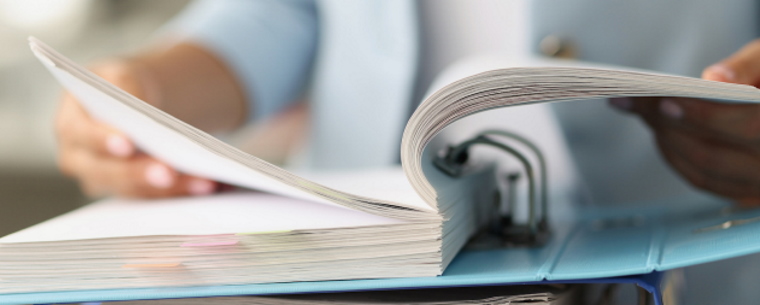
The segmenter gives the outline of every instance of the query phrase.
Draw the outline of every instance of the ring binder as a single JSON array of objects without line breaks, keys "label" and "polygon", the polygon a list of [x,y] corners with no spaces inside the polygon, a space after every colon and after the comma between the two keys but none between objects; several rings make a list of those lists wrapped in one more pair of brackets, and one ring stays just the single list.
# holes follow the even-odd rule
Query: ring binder
[{"label": "ring binder", "polygon": [[[527,139],[515,133],[496,130],[487,130],[470,139],[455,146],[450,146],[440,155],[433,159],[434,164],[439,170],[452,177],[460,177],[469,158],[469,148],[475,145],[486,145],[498,148],[516,158],[524,166],[528,184],[528,220],[526,224],[515,223],[514,214],[516,203],[516,196],[511,195],[508,201],[508,215],[501,215],[500,208],[501,204],[501,195],[497,194],[494,206],[494,215],[500,215],[496,220],[486,226],[470,243],[470,247],[483,248],[489,248],[511,246],[541,246],[549,236],[548,213],[548,194],[546,166],[545,159],[539,148]],[[494,140],[493,136],[501,136],[520,143],[534,154],[538,162],[540,184],[536,183],[534,167],[530,160],[522,153],[509,144]],[[507,177],[508,186],[514,195],[516,182],[520,177],[519,173],[510,173]],[[540,192],[540,210],[536,198]],[[541,188],[539,193],[536,189]]]}]

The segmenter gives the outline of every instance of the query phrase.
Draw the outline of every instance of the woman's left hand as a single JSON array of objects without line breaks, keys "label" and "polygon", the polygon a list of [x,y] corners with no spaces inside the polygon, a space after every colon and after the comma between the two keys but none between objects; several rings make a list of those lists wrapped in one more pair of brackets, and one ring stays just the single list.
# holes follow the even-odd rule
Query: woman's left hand
[{"label": "woman's left hand", "polygon": [[[661,153],[674,169],[695,186],[738,201],[744,204],[760,205],[760,104],[726,104],[694,99],[678,98],[611,99],[610,104],[618,108],[638,114],[652,129]],[[702,78],[709,80],[751,85],[758,87],[760,83],[760,40],[755,40],[728,58],[705,69]]]}]

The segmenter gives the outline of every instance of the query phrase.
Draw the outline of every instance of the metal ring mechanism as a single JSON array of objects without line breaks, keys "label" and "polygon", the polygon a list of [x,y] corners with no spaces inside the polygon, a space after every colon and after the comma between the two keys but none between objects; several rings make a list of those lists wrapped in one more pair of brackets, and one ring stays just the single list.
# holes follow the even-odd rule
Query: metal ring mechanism
[{"label": "metal ring mechanism", "polygon": [[[544,156],[536,145],[522,136],[510,132],[495,130],[488,130],[471,139],[463,142],[455,146],[451,146],[441,155],[433,159],[434,165],[443,172],[452,177],[458,177],[462,175],[469,157],[469,149],[476,145],[485,145],[497,148],[516,158],[524,167],[528,191],[528,214],[527,223],[519,223],[515,222],[516,200],[516,185],[520,177],[520,173],[509,173],[506,180],[510,195],[507,201],[507,214],[501,213],[503,203],[501,193],[496,193],[493,206],[495,218],[477,234],[469,244],[469,248],[487,248],[539,246],[545,243],[549,235],[548,211],[547,170]],[[525,155],[508,144],[494,140],[494,136],[500,136],[519,143],[535,155],[538,164],[540,184],[536,180],[536,174],[533,164]],[[541,200],[539,205],[537,197]]]}]

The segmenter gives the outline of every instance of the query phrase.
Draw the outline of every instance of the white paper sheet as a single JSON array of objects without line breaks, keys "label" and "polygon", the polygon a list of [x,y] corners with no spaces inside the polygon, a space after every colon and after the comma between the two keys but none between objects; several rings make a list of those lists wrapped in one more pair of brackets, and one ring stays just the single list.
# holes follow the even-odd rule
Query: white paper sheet
[{"label": "white paper sheet", "polygon": [[99,120],[106,122],[128,135],[140,149],[159,159],[182,172],[235,185],[337,206],[336,204],[275,180],[247,167],[207,150],[198,144],[117,101],[112,97],[100,91],[65,71],[46,63],[46,66],[61,84],[74,95],[75,95],[92,116]]},{"label": "white paper sheet", "polygon": [[[310,181],[282,177],[284,171],[274,171],[273,176],[267,175],[262,168],[271,168],[275,166],[262,161],[254,162],[255,158],[249,156],[241,161],[231,157],[246,153],[233,151],[235,149],[220,141],[212,144],[201,144],[183,133],[195,134],[203,132],[198,130],[184,131],[180,132],[149,116],[127,105],[134,99],[142,107],[139,101],[125,93],[119,93],[119,89],[101,79],[87,76],[89,72],[80,72],[80,67],[59,55],[33,38],[31,42],[34,53],[59,82],[76,97],[93,117],[109,124],[124,132],[142,150],[182,172],[234,185],[343,208],[348,208],[314,193],[329,193],[336,198],[346,197],[355,190],[359,191],[357,195],[393,203],[409,205],[433,212],[427,204],[422,204],[419,197],[408,192],[411,188],[404,175],[374,177],[377,175],[366,176],[362,173],[353,173],[355,179],[340,179],[361,181],[364,185],[353,183],[338,183],[330,186],[341,193],[323,189]],[[387,196],[395,193],[387,188],[391,186],[400,186],[398,195]],[[222,146],[227,155],[213,151]],[[381,191],[367,191],[375,186],[382,187]],[[177,122],[181,126],[180,130],[193,127]],[[396,177],[400,180],[394,182],[387,179]],[[258,169],[252,169],[251,163],[257,164]],[[314,190],[313,193],[301,187]],[[319,184],[323,181],[313,180]]]},{"label": "white paper sheet", "polygon": [[370,198],[377,198],[393,202],[403,203],[423,210],[434,211],[425,201],[421,199],[409,182],[402,168],[399,166],[397,167],[370,169],[337,171],[331,172],[297,172],[296,174],[309,180],[314,181],[331,188],[341,190],[359,196]]},{"label": "white paper sheet", "polygon": [[139,200],[109,199],[94,203],[80,209],[7,236],[0,239],[0,243],[69,240],[154,235],[203,235],[292,230],[338,228],[403,223],[403,221],[331,206],[316,204],[307,201],[257,192],[236,192],[203,197],[190,197],[159,200]]}]

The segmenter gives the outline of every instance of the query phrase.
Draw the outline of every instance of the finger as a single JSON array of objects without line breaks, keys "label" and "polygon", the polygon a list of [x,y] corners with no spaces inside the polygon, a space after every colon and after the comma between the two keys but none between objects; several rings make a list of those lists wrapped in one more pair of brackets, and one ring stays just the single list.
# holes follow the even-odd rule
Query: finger
[{"label": "finger", "polygon": [[729,142],[746,145],[760,141],[760,108],[756,105],[732,104],[720,103],[688,98],[656,97],[647,97],[645,98],[630,98],[631,103],[627,110],[638,114],[652,127],[662,125],[690,131]]},{"label": "finger", "polygon": [[87,193],[99,195],[106,194],[115,195],[123,197],[146,198],[173,197],[191,195],[206,195],[216,191],[217,183],[204,179],[182,174],[152,158],[143,154],[127,159],[110,158],[91,154],[85,150],[81,150],[73,156],[75,166],[79,168],[78,175]]},{"label": "finger", "polygon": [[641,115],[649,122],[665,123],[702,132],[708,135],[723,138],[728,137],[729,140],[743,142],[760,142],[760,106],[747,104],[737,104],[721,103],[689,98],[659,97],[611,98],[609,104],[620,110]]},{"label": "finger", "polygon": [[662,128],[658,130],[658,137],[660,137],[667,147],[706,174],[710,176],[746,184],[752,184],[760,186],[760,159],[756,157],[739,147],[713,140],[701,137],[699,135],[671,128]]},{"label": "finger", "polygon": [[190,195],[195,196],[207,195],[219,191],[219,186],[217,182],[180,173],[161,163],[151,159],[148,164],[144,165],[143,175],[147,184],[139,183],[134,183],[126,186],[126,191],[121,192],[126,195],[139,193],[137,197],[148,197],[152,198],[184,196]]},{"label": "finger", "polygon": [[760,197],[751,197],[747,198],[740,198],[736,199],[740,206],[747,207],[755,207],[760,206]]},{"label": "finger", "polygon": [[82,106],[71,97],[66,97],[63,102],[57,123],[58,138],[62,143],[74,146],[81,146],[95,153],[125,158],[133,155],[136,151],[134,144],[123,134],[109,126],[91,119]]},{"label": "finger", "polygon": [[661,153],[677,172],[679,172],[689,183],[698,188],[705,190],[734,199],[760,198],[760,184],[755,183],[751,183],[745,180],[737,180],[721,177],[713,173],[709,173],[702,168],[692,163],[681,155],[665,138],[658,136],[657,141]]},{"label": "finger", "polygon": [[79,126],[72,128],[72,137],[74,137],[74,144],[79,146],[92,152],[100,155],[121,158],[127,158],[136,154],[137,150],[135,146],[130,139],[119,131],[107,125],[97,122],[92,122],[79,124]]},{"label": "finger", "polygon": [[122,170],[116,169],[116,173],[122,171],[126,172],[134,178],[127,180],[121,180],[115,183],[117,192],[121,196],[126,197],[149,198],[156,198],[186,196],[191,195],[196,196],[207,195],[215,192],[218,187],[216,183],[209,180],[182,174],[150,157],[146,157],[135,161],[136,165],[125,165],[126,169]]},{"label": "finger", "polygon": [[634,104],[633,106],[634,101],[633,98],[627,97],[620,97],[616,98],[611,98],[608,100],[608,104],[621,111],[626,112],[632,112]]},{"label": "finger", "polygon": [[703,71],[702,78],[710,80],[733,83],[746,84],[756,86],[760,83],[760,40],[756,40],[747,44],[734,54],[718,63],[707,68]]},{"label": "finger", "polygon": [[709,136],[737,143],[748,144],[760,143],[760,109],[757,105],[735,104],[727,104],[687,98],[664,98],[658,102],[656,112],[649,112],[649,119],[683,129],[688,129]]},{"label": "finger", "polygon": [[609,100],[609,104],[617,109],[625,112],[634,113],[641,115],[647,115],[657,113],[657,108],[660,98],[661,97],[620,97],[618,98],[612,98]]}]

